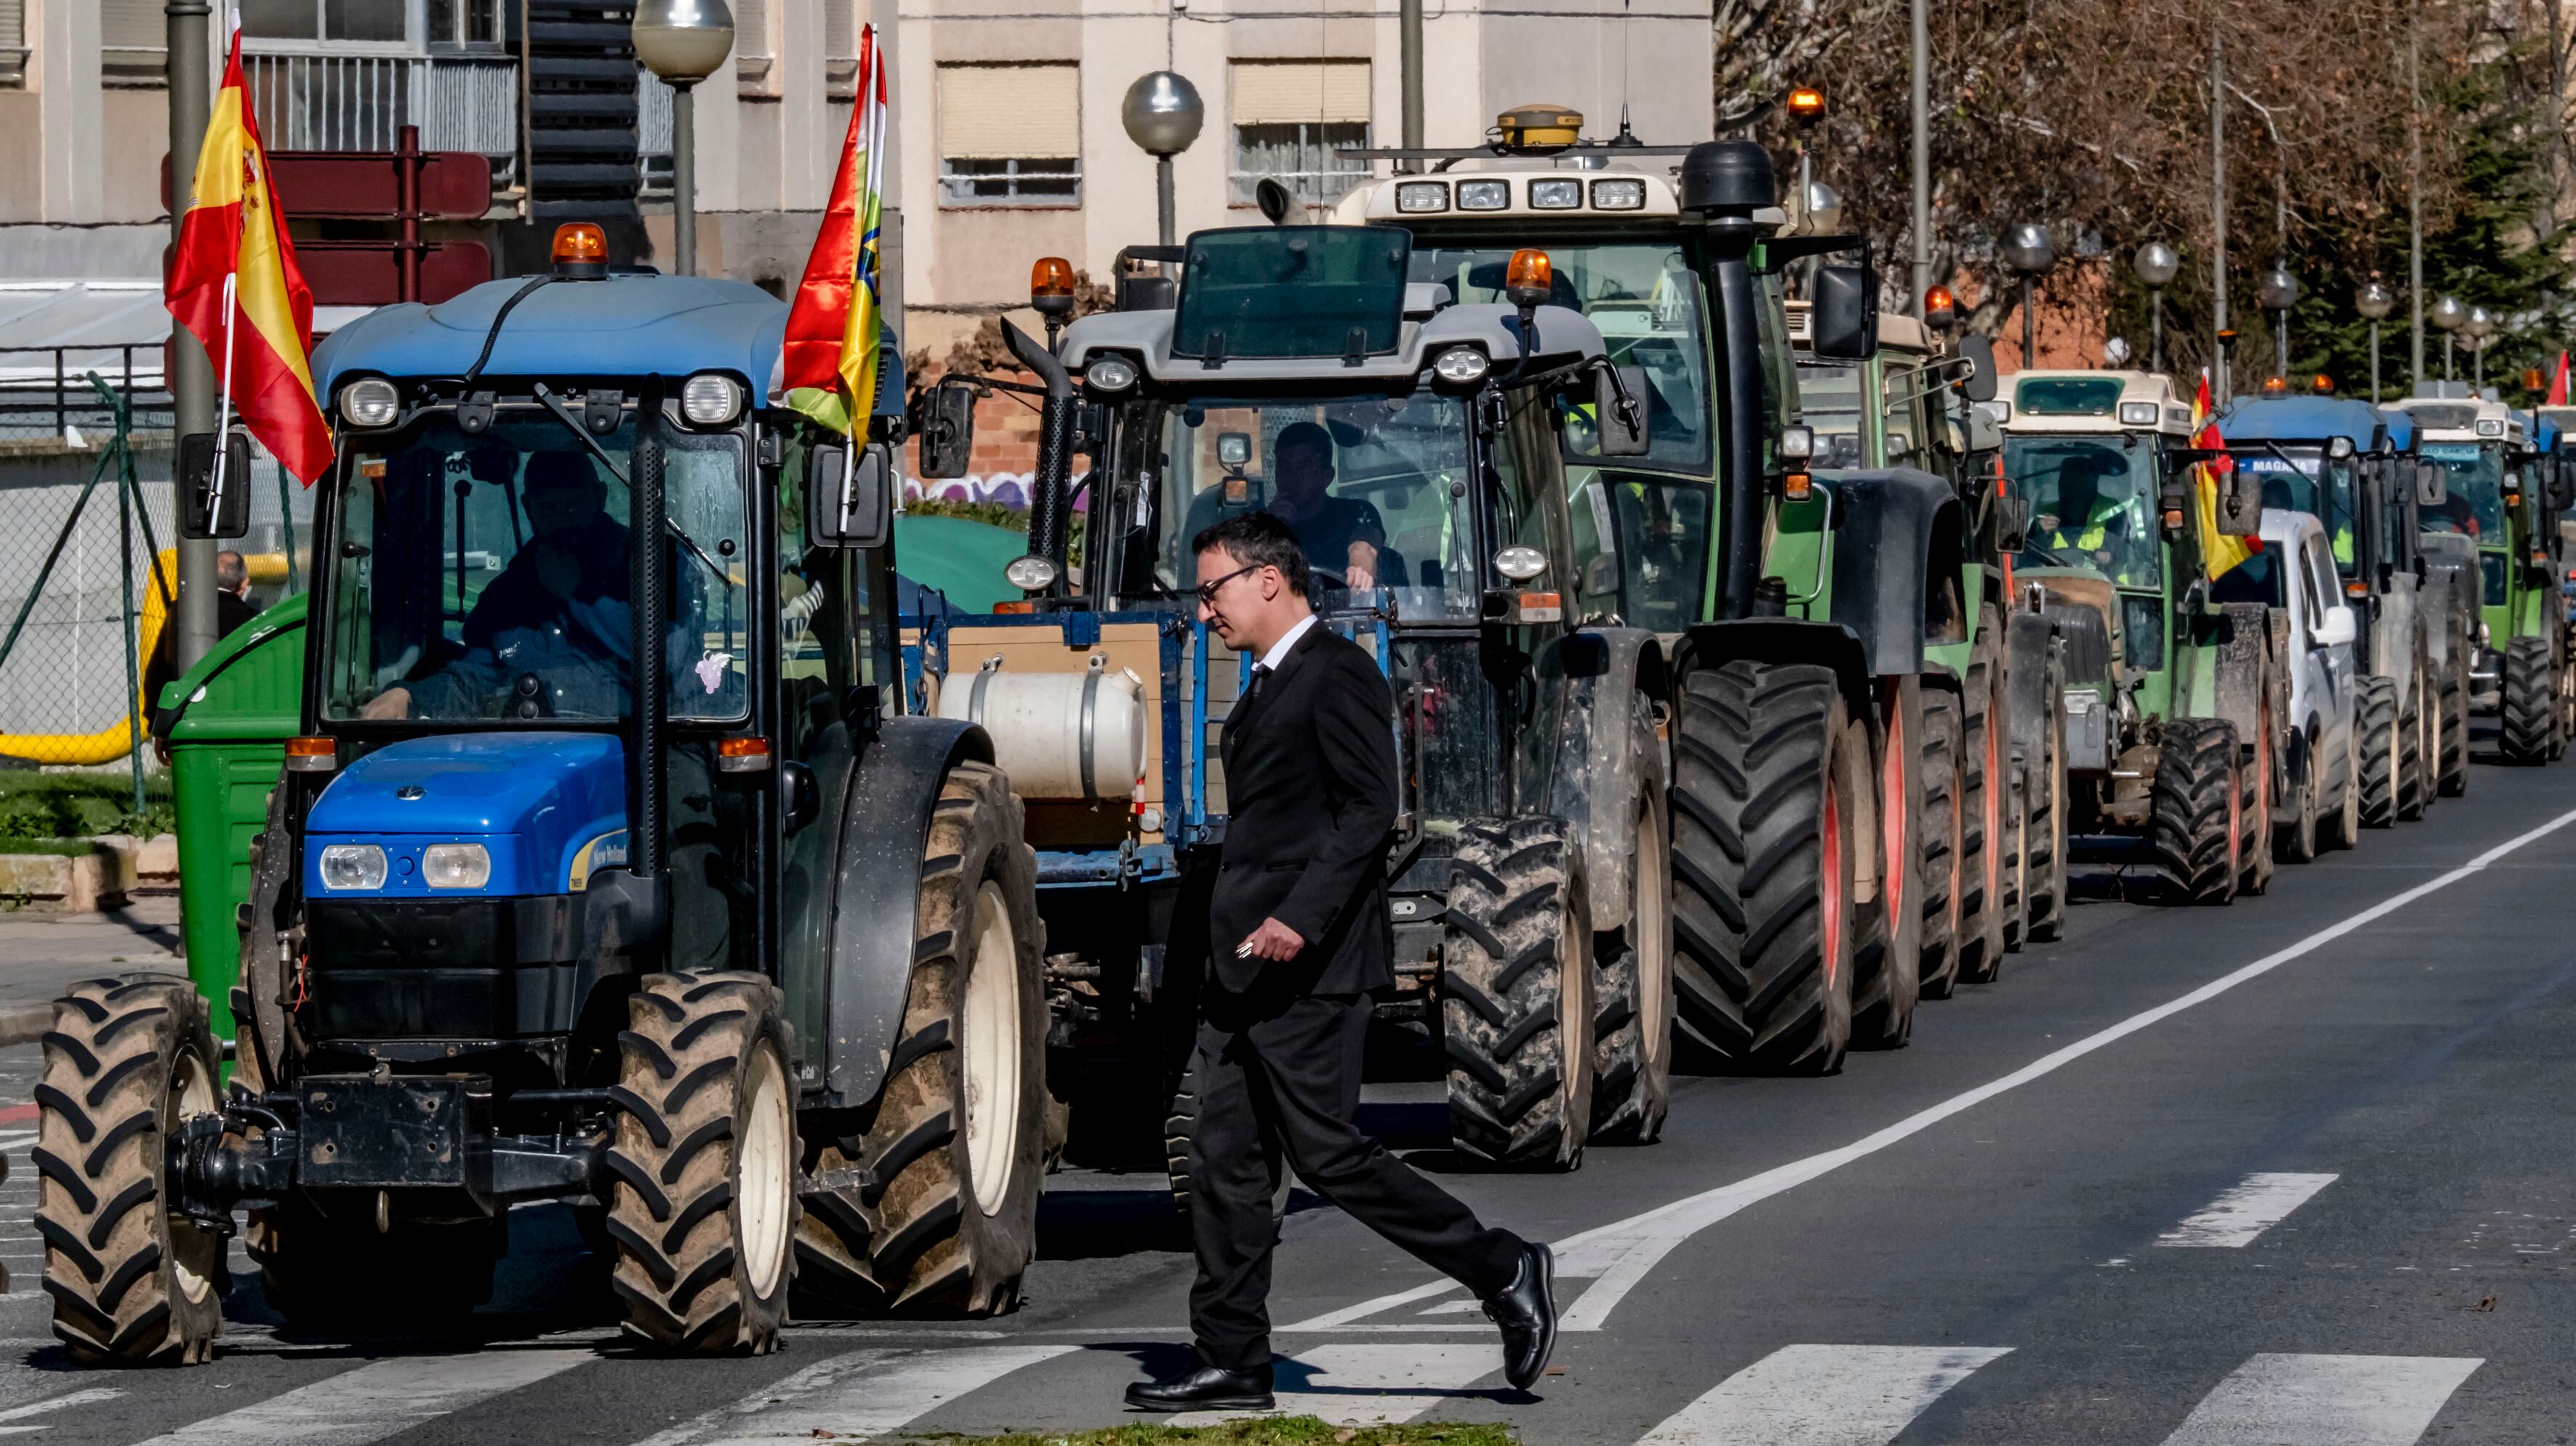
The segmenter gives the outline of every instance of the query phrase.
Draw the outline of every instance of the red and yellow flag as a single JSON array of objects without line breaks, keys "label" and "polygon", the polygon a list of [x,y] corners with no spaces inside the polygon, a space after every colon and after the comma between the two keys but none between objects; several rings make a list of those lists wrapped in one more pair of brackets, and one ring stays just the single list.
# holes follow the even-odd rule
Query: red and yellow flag
[{"label": "red and yellow flag", "polygon": [[843,434],[862,433],[879,387],[881,313],[879,289],[882,172],[887,148],[884,61],[871,26],[861,29],[856,104],[822,225],[791,307],[783,341],[782,374],[786,405]]},{"label": "red and yellow flag", "polygon": [[330,434],[310,374],[312,298],[298,266],[243,79],[239,37],[236,33],[200,154],[165,293],[167,309],[205,348],[249,432],[291,473],[309,486],[333,460]]},{"label": "red and yellow flag", "polygon": [[[2263,549],[2260,537],[2238,537],[2221,532],[2218,525],[2219,474],[2235,468],[2232,457],[2222,455],[2210,462],[2194,464],[2194,498],[2205,576],[2213,582]],[[2193,409],[2193,447],[2224,451],[2225,442],[2214,418],[2207,370],[2200,374]]]},{"label": "red and yellow flag", "polygon": [[2570,354],[2563,349],[2556,362],[2543,405],[2551,406],[2563,406],[2568,404],[2570,393]]}]

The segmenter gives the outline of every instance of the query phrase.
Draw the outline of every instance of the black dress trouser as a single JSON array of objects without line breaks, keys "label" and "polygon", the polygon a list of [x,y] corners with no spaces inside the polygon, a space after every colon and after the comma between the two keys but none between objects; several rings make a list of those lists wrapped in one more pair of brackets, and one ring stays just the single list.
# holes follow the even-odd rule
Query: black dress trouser
[{"label": "black dress trouser", "polygon": [[1384,1237],[1485,1298],[1510,1286],[1524,1243],[1508,1231],[1482,1226],[1466,1206],[1410,1168],[1355,1125],[1370,1004],[1365,996],[1307,996],[1271,1001],[1256,1010],[1243,996],[1212,995],[1193,1056],[1199,1109],[1191,1150],[1192,1228],[1199,1273],[1190,1299],[1198,1351],[1205,1363],[1234,1371],[1265,1369],[1271,1359],[1267,1306],[1276,1224],[1272,1212],[1283,1159],[1307,1186]]}]

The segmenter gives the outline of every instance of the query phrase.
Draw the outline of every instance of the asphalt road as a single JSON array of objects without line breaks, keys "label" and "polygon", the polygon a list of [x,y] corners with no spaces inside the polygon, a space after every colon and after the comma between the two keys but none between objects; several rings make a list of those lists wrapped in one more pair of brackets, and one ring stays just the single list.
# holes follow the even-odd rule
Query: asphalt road
[{"label": "asphalt road", "polygon": [[[1533,1443],[2092,1444],[2568,1442],[2576,1421],[2576,766],[2529,772],[2477,766],[2470,798],[2277,879],[2270,897],[2198,912],[2090,901],[2073,911],[2068,941],[2011,957],[2000,982],[1924,1008],[1910,1049],[1855,1058],[1833,1080],[1688,1080],[1660,1146],[1594,1153],[1577,1175],[1536,1180],[1455,1169],[1427,1087],[1373,1089],[1370,1121],[1498,1221],[1558,1244],[1567,1324],[1556,1374],[1526,1397],[1502,1386],[1492,1332],[1464,1298],[1333,1211],[1299,1195],[1277,1268],[1283,1405],[1346,1420],[1508,1419]],[[558,1218],[523,1214],[486,1339],[471,1343],[281,1336],[244,1274],[215,1363],[182,1373],[80,1372],[48,1340],[23,1131],[0,1111],[13,1173],[0,1190],[0,1257],[21,1284],[0,1302],[0,1431],[60,1442],[652,1442],[661,1445],[928,1430],[1111,1425],[1126,1381],[1182,1359],[1189,1262],[1150,1177],[1073,1173],[1053,1182],[1026,1307],[998,1323],[796,1327],[768,1359],[673,1362],[632,1357],[564,1291],[576,1246]],[[34,1050],[0,1051],[0,1101],[24,1101]]]}]

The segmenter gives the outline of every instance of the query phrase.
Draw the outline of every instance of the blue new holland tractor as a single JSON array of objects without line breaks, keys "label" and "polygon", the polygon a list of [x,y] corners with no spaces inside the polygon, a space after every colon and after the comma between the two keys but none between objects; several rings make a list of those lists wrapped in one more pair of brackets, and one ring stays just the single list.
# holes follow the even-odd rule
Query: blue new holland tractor
[{"label": "blue new holland tractor", "polygon": [[[771,1350],[788,1311],[1007,1310],[1031,1255],[1044,1134],[1042,935],[1021,806],[976,724],[903,714],[897,655],[888,416],[857,444],[768,404],[786,308],[747,284],[609,271],[581,226],[560,237],[551,274],[484,285],[440,306],[388,306],[330,338],[313,367],[340,441],[318,502],[300,720],[255,853],[237,979],[225,990],[131,976],[76,987],[45,1040],[38,1217],[57,1334],[81,1361],[200,1362],[217,1334],[237,1211],[269,1303],[293,1322],[420,1323],[483,1301],[516,1205],[568,1205],[637,1343],[679,1354]],[[242,443],[183,447],[182,523],[200,538],[240,531]]]}]

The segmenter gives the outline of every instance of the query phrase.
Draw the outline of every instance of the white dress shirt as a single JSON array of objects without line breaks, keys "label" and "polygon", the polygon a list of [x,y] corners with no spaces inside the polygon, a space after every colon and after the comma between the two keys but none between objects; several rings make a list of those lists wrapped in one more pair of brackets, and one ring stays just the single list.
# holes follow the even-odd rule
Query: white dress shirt
[{"label": "white dress shirt", "polygon": [[1317,623],[1317,616],[1311,612],[1278,640],[1256,663],[1257,670],[1275,672],[1293,647],[1304,634]]}]

